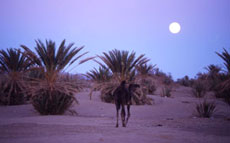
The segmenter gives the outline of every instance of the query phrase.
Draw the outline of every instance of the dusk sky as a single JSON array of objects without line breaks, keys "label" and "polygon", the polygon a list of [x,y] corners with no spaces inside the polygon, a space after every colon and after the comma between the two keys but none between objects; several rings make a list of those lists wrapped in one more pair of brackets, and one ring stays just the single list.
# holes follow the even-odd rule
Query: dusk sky
[{"label": "dusk sky", "polygon": [[[45,39],[50,39],[55,41],[59,45],[62,40],[66,39],[68,43],[74,42],[76,47],[85,46],[82,52],[90,51],[87,56],[101,55],[103,52],[107,52],[116,48],[122,50],[135,51],[137,55],[144,54],[151,60],[150,63],[155,64],[163,71],[172,75],[174,79],[180,78],[186,75],[193,77],[199,72],[205,72],[205,67],[211,64],[216,64],[223,67],[222,61],[215,53],[215,51],[220,52],[224,49],[230,50],[230,0],[141,0],[0,0],[0,49],[13,48],[19,48],[21,44],[34,48],[36,39],[40,39],[45,42]],[[91,61],[74,69],[73,73],[84,73],[98,66],[95,62]],[[178,22],[181,26],[181,31],[176,34],[170,33],[168,25],[173,22]]]}]

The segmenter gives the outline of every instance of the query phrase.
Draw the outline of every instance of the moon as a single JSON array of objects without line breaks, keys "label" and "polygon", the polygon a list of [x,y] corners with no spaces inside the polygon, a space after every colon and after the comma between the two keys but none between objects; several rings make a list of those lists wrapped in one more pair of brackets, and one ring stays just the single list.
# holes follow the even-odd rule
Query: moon
[{"label": "moon", "polygon": [[176,34],[180,32],[181,28],[180,24],[177,22],[172,22],[169,26],[169,31],[174,34]]}]

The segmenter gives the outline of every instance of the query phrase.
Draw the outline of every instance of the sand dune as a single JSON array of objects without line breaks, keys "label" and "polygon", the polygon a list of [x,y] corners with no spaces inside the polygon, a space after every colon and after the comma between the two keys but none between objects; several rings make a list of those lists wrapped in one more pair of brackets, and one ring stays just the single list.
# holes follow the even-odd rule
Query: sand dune
[{"label": "sand dune", "polygon": [[[115,124],[116,120],[115,115],[115,105],[101,102],[99,96],[98,92],[94,93],[93,100],[89,100],[88,92],[83,92],[76,94],[76,96],[80,104],[72,107],[79,115],[73,115],[69,112],[61,116],[42,116],[35,112],[31,104],[16,106],[0,106],[0,143],[39,143],[43,142],[54,143],[96,143],[100,142],[117,143],[125,143],[127,142],[138,143],[203,143],[207,142],[212,143],[229,143],[230,139],[230,107],[220,100],[215,100],[217,105],[217,109],[212,118],[207,119],[201,118],[197,118],[195,115],[195,106],[201,99],[194,98],[191,94],[190,88],[178,87],[173,91],[171,98],[160,97],[158,92],[157,95],[149,95],[154,101],[154,105],[131,106],[131,117],[126,128],[121,127],[121,121],[119,128],[115,128]],[[210,94],[206,97],[210,100],[216,99]]]}]

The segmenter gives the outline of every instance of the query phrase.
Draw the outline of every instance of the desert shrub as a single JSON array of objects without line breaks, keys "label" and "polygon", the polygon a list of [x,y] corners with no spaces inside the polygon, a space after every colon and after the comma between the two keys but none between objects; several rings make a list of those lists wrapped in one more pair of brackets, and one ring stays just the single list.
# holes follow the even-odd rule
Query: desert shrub
[{"label": "desert shrub", "polygon": [[133,95],[135,95],[132,97],[132,101],[131,99],[133,105],[142,105],[147,104],[148,105],[152,105],[152,98],[147,97],[147,95],[143,93],[144,92],[140,89],[138,90],[136,90]]},{"label": "desert shrub", "polygon": [[148,94],[153,95],[156,90],[156,86],[154,82],[151,77],[146,77],[148,78],[141,78],[141,80],[137,83],[141,85],[142,90],[144,94]]},{"label": "desert shrub", "polygon": [[114,98],[113,93],[115,89],[118,85],[119,84],[114,83],[116,84],[112,83],[107,83],[110,85],[105,86],[101,89],[101,93],[100,97],[103,102],[112,103],[114,103]]},{"label": "desert shrub", "polygon": [[183,86],[189,87],[192,86],[193,82],[191,79],[188,78],[190,77],[186,76],[182,78],[177,80],[177,84],[178,83]]},{"label": "desert shrub", "polygon": [[161,94],[162,97],[171,97],[171,94],[172,88],[168,86],[164,86],[162,89]]},{"label": "desert shrub", "polygon": [[169,85],[174,82],[170,73],[168,74],[164,73],[164,72],[159,70],[159,68],[155,68],[154,71],[154,75],[160,78],[161,78],[162,83],[166,85]]},{"label": "desert shrub", "polygon": [[35,109],[36,110],[42,115],[55,115],[64,114],[65,111],[68,110],[74,101],[77,101],[74,96],[73,92],[68,92],[63,89],[63,87],[58,87],[56,86],[55,88],[51,89],[43,87],[37,90],[33,95],[32,100],[32,104]]},{"label": "desert shrub", "polygon": [[196,81],[195,81],[192,88],[193,88],[192,91],[193,95],[198,98],[200,98],[204,97],[204,96],[206,93],[206,88],[204,84],[205,83],[199,80],[198,80]]},{"label": "desert shrub", "polygon": [[199,118],[200,117],[208,118],[211,117],[213,113],[215,110],[216,106],[214,102],[207,102],[205,99],[203,102],[196,105],[196,110],[198,114]]},{"label": "desert shrub", "polygon": [[163,84],[168,85],[169,85],[174,82],[173,81],[171,74],[170,76],[170,74],[163,77]]}]

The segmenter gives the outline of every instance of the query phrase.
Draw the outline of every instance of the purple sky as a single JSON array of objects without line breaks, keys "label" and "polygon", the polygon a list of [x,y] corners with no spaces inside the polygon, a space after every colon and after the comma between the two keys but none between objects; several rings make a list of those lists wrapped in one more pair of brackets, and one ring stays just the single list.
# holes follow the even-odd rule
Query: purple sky
[{"label": "purple sky", "polygon": [[[67,39],[67,43],[74,42],[76,46],[85,46],[84,51],[89,51],[88,57],[115,49],[134,51],[139,55],[143,53],[150,59],[152,64],[155,64],[166,73],[171,73],[174,79],[182,77],[186,75],[193,77],[199,72],[204,72],[207,65],[212,64],[222,65],[222,61],[215,53],[215,51],[221,52],[223,47],[230,50],[230,0],[157,0],[62,0],[0,0],[0,48],[3,49],[11,47],[18,48],[21,43],[29,47],[34,48],[35,44],[34,40],[40,38],[43,42],[46,38],[56,41],[58,45],[63,39]],[[92,61],[75,68],[74,73],[84,73],[98,65]],[[181,32],[177,34],[171,34],[168,29],[169,24],[175,21],[181,24]]]}]

